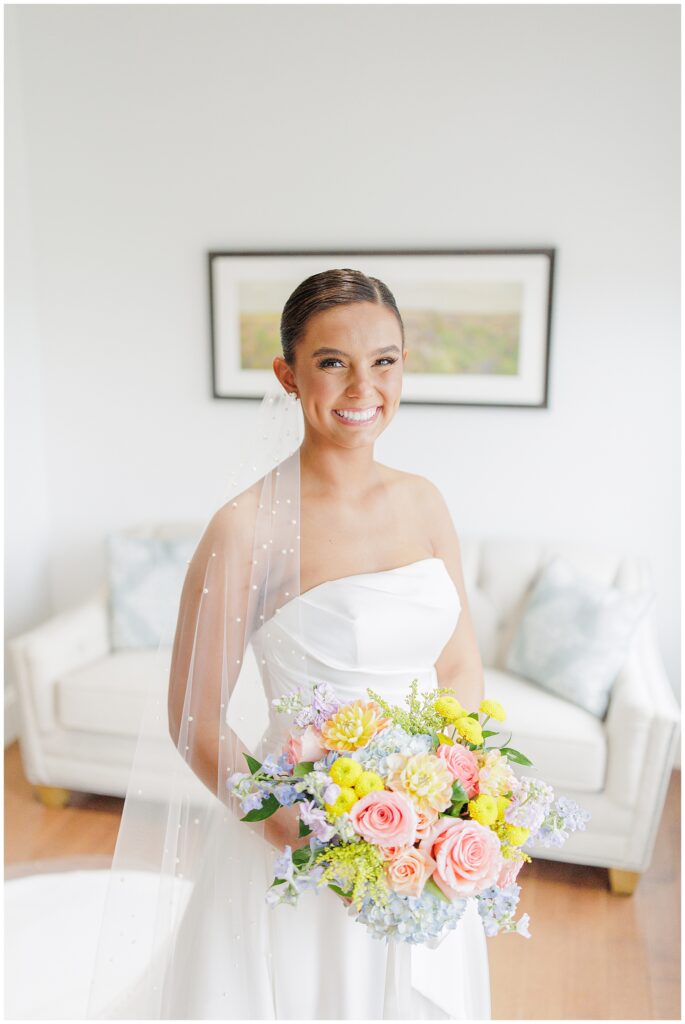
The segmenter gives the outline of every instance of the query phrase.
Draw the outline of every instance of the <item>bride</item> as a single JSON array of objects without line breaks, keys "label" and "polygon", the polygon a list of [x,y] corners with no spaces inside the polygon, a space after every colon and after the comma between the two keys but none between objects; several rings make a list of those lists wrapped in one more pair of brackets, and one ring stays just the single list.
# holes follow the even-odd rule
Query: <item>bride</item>
[{"label": "bride", "polygon": [[[245,768],[243,751],[277,757],[287,737],[271,701],[315,681],[329,681],[342,701],[366,696],[368,686],[398,704],[414,678],[422,688],[451,687],[468,711],[477,710],[483,695],[483,671],[465,590],[458,538],[441,492],[426,478],[376,463],[373,444],[398,412],[406,355],[402,318],[388,286],[355,270],[339,269],[316,274],[302,282],[286,302],[281,321],[282,356],[273,360],[282,400],[271,398],[271,425],[291,455],[272,457],[269,470],[214,513],[189,565],[180,602],[168,686],[168,723],[184,776],[170,781],[167,803],[134,815],[132,788],[144,775],[135,765],[124,816],[114,867],[130,882],[124,850],[150,848],[145,833],[154,817],[160,841],[160,889],[146,947],[150,965],[132,988],[93,1014],[198,1019],[273,1018],[296,1019],[490,1019],[490,995],[486,940],[475,901],[470,899],[459,925],[434,947],[376,940],[349,916],[341,899],[327,888],[303,895],[297,906],[265,906],[276,853],[308,843],[299,836],[295,807],[284,807],[264,822],[244,823],[225,785],[228,774]],[[268,723],[257,746],[245,741],[260,696],[266,699]],[[113,970],[114,929],[98,953],[102,971]],[[135,933],[119,909],[120,944]],[[305,425],[302,444],[292,445],[298,419]],[[242,685],[243,715],[233,711]],[[258,671],[246,672],[251,656]]]}]

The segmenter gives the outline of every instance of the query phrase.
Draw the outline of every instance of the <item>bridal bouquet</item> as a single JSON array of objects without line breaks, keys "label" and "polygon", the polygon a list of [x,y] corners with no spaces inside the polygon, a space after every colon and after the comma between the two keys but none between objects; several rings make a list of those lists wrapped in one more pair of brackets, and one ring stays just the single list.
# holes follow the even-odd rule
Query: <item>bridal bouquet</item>
[{"label": "bridal bouquet", "polygon": [[495,745],[496,730],[485,728],[489,720],[504,722],[506,713],[499,702],[483,699],[477,712],[467,713],[450,690],[436,689],[420,695],[414,679],[404,708],[390,704],[370,689],[369,700],[339,701],[328,683],[315,685],[309,703],[298,693],[273,701],[277,711],[294,715],[295,730],[277,760],[269,754],[262,763],[246,754],[249,772],[232,774],[227,786],[240,799],[245,821],[264,820],[283,806],[298,805],[299,833],[309,843],[293,851],[289,845],[275,860],[274,881],[266,896],[269,904],[296,903],[300,893],[327,885],[348,902],[351,913],[377,937],[419,943],[438,939],[457,924],[470,898],[475,898],[487,936],[512,931],[530,939],[528,913],[513,921],[521,890],[515,880],[532,845],[561,846],[572,830],[584,828],[590,814],[537,778],[515,775],[510,762],[531,766],[524,754],[507,745]]}]

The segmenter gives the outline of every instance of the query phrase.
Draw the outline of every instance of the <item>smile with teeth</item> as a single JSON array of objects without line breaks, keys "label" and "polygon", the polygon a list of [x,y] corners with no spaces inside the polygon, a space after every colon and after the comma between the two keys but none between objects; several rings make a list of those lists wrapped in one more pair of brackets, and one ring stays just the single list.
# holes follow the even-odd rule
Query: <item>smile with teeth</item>
[{"label": "smile with teeth", "polygon": [[337,417],[349,423],[365,423],[375,419],[382,406],[375,406],[362,410],[351,410],[339,409],[333,410]]}]

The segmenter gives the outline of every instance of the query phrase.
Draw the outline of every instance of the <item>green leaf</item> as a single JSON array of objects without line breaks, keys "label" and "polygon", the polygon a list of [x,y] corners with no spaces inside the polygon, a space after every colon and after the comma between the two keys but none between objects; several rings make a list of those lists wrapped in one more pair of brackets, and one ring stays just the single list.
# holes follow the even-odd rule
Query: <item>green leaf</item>
[{"label": "green leaf", "polygon": [[483,729],[482,734],[483,738],[487,738],[493,735],[498,735],[498,734],[497,730],[487,730]]},{"label": "green leaf", "polygon": [[349,893],[345,893],[343,890],[333,883],[329,883],[328,887],[340,896],[344,898],[349,899],[350,897]]},{"label": "green leaf", "polygon": [[295,849],[292,853],[292,862],[299,867],[309,862],[311,852],[308,846]]},{"label": "green leaf", "polygon": [[244,752],[244,756],[247,762],[251,774],[254,774],[261,769],[262,766],[260,762],[250,755]]},{"label": "green leaf", "polygon": [[285,883],[285,879],[278,878],[280,879],[275,879],[272,883],[271,887]]},{"label": "green leaf", "polygon": [[452,800],[454,801],[463,803],[468,802],[468,796],[459,780],[455,780],[452,789]]},{"label": "green leaf", "polygon": [[501,753],[506,755],[510,760],[523,765],[533,766],[533,762],[528,759],[524,754],[519,751],[509,747],[499,748]]},{"label": "green leaf", "polygon": [[429,893],[445,902],[449,903],[451,902],[448,897],[444,894],[433,880],[433,879],[429,877],[426,882],[424,887],[424,891]]},{"label": "green leaf", "polygon": [[299,837],[305,837],[311,833],[311,828],[304,823],[300,818],[299,821]]},{"label": "green leaf", "polygon": [[305,761],[299,763],[294,766],[293,773],[293,777],[302,777],[310,773],[314,768],[314,763],[310,761]]},{"label": "green leaf", "polygon": [[252,810],[245,815],[240,820],[249,822],[260,821],[269,817],[277,811],[281,806],[275,796],[269,795],[263,803],[261,808]]}]

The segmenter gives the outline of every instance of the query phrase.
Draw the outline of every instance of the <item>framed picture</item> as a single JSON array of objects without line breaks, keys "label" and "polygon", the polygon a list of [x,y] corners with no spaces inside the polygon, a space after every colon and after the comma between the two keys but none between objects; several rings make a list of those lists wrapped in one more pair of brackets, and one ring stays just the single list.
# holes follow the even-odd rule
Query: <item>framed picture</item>
[{"label": "framed picture", "polygon": [[547,408],[554,257],[554,248],[421,251],[209,252],[213,394],[217,398],[260,398],[274,379],[272,365],[274,356],[282,354],[280,342],[280,315],[287,298],[304,279],[327,269],[351,267],[382,280],[393,292],[405,326],[405,345],[408,351],[404,372],[402,402],[414,403]]}]

